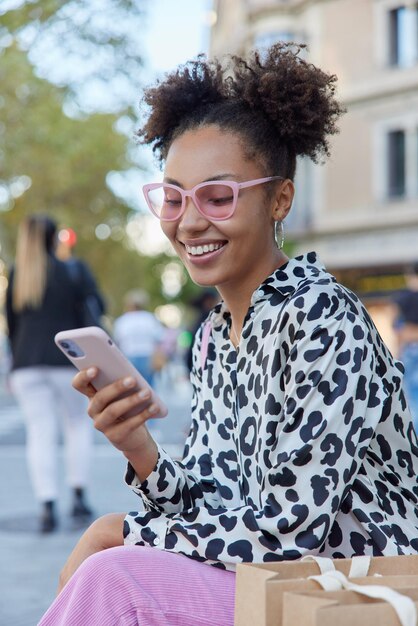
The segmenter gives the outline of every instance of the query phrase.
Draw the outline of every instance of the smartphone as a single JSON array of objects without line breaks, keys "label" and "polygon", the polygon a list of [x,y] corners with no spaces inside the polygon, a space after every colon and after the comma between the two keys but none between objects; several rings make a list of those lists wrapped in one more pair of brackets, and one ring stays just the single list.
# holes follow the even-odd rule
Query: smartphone
[{"label": "smartphone", "polygon": [[[159,406],[159,411],[152,417],[165,417],[168,411],[164,404],[144,378],[115,344],[109,335],[100,327],[94,326],[61,331],[55,335],[55,342],[58,347],[78,370],[87,369],[93,366],[97,368],[98,372],[92,384],[97,391],[118,379],[132,376],[137,382],[136,388],[131,388],[119,397],[131,395],[133,391],[148,388],[151,392],[151,402]],[[128,417],[138,413],[138,409],[132,409],[123,417]]]}]

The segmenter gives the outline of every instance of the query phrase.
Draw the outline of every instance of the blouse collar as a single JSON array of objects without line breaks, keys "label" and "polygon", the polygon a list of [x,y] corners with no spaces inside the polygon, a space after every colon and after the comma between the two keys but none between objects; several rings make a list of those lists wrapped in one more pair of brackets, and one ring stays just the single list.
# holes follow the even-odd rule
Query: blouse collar
[{"label": "blouse collar", "polygon": [[[320,274],[324,274],[324,278],[336,280],[326,272],[325,268],[318,258],[316,252],[309,252],[309,253],[295,257],[269,275],[253,293],[251,299],[250,307],[256,307],[256,305],[268,299],[276,292],[288,297],[298,289],[301,284],[307,280],[313,279],[317,279]],[[222,300],[213,310],[211,315],[213,323],[220,324],[229,316],[229,312],[224,302]]]}]

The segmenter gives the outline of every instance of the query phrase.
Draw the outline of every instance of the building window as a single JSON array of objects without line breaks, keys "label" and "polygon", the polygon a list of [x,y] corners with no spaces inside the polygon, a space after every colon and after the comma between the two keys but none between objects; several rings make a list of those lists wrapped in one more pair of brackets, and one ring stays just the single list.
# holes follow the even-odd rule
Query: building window
[{"label": "building window", "polygon": [[[284,31],[275,31],[263,32],[256,35],[254,39],[254,47],[260,51],[263,54],[267,53],[268,49],[273,45],[280,42],[291,43],[295,42],[298,43],[303,43],[303,38],[292,31],[282,30]],[[302,58],[306,58],[306,50],[303,50],[300,55]]]},{"label": "building window", "polygon": [[392,9],[388,12],[389,18],[389,61],[391,65],[402,67],[410,66],[418,62],[418,3],[405,4]]},{"label": "building window", "polygon": [[397,116],[378,121],[374,127],[373,138],[373,167],[374,171],[373,180],[373,189],[376,199],[383,203],[394,201],[403,203],[407,206],[413,206],[416,212],[418,195],[418,107],[411,104],[408,112],[405,110]]},{"label": "building window", "polygon": [[405,143],[405,130],[395,130],[388,133],[387,140],[388,186],[387,192],[389,197],[394,198],[404,196],[406,191],[406,182]]}]

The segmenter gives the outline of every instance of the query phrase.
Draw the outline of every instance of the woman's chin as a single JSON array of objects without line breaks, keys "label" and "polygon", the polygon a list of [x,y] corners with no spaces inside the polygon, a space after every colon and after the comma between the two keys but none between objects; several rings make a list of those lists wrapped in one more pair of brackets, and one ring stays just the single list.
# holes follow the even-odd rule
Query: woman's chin
[{"label": "woman's chin", "polygon": [[212,278],[208,275],[203,272],[197,272],[192,270],[192,272],[188,267],[188,272],[191,279],[195,284],[204,287],[215,287],[217,283],[216,279]]}]

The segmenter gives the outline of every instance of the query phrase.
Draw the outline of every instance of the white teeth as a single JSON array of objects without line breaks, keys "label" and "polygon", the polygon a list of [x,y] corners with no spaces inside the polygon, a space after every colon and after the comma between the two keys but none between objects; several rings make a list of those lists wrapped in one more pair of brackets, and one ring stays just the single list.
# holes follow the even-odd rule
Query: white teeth
[{"label": "white teeth", "polygon": [[223,245],[222,243],[218,244],[206,244],[202,246],[191,246],[185,245],[186,251],[193,256],[197,256],[220,249]]}]

